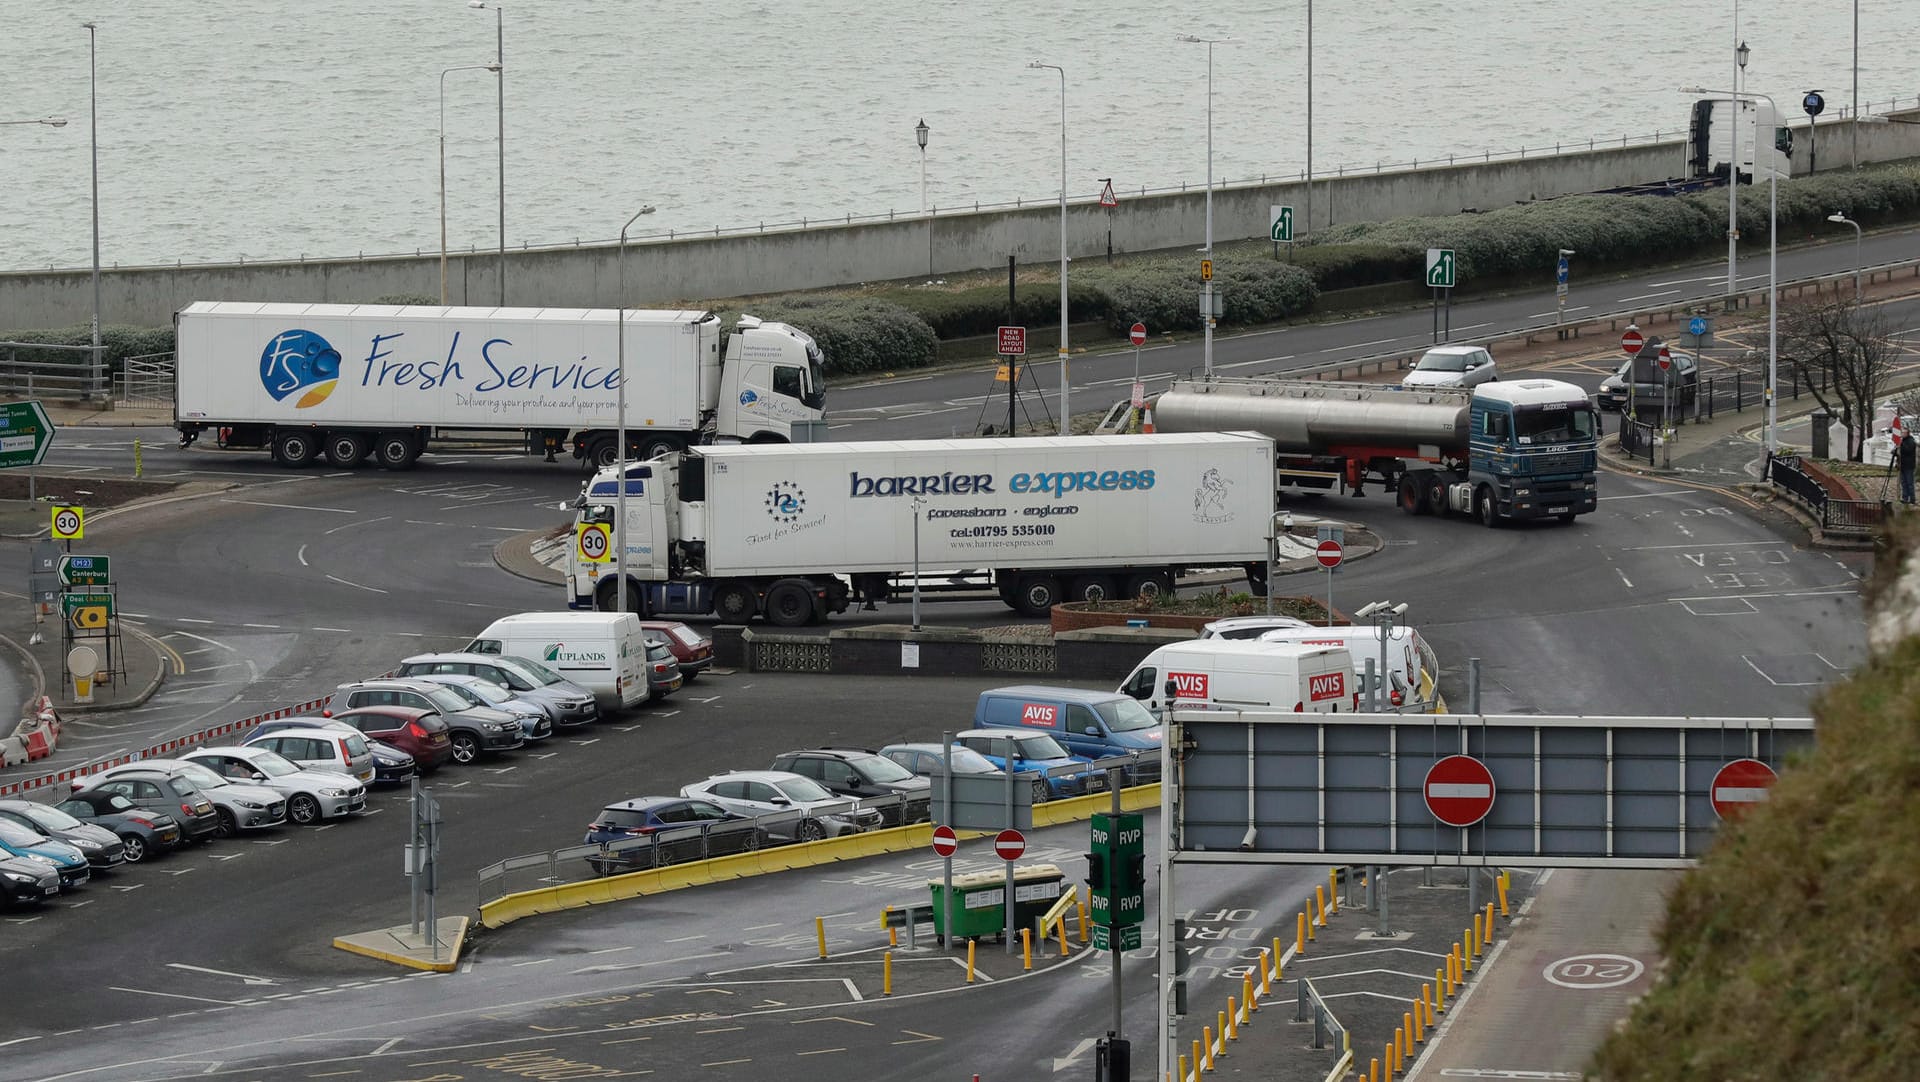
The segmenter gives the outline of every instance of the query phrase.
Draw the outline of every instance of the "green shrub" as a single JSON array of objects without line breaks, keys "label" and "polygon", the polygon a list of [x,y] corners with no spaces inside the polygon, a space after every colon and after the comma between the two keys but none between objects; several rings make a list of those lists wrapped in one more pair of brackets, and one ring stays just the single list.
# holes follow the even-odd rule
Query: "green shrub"
[{"label": "green shrub", "polygon": [[431,295],[408,293],[381,295],[366,303],[378,305],[411,306],[440,306],[442,302],[439,297]]},{"label": "green shrub", "polygon": [[[1138,320],[1154,330],[1196,330],[1202,327],[1199,305],[1201,285],[1192,260],[1165,260],[1083,272],[1083,281],[1106,296],[1104,322],[1113,331],[1120,334]],[[1254,257],[1234,256],[1215,259],[1216,290],[1222,295],[1222,324],[1241,325],[1275,322],[1310,310],[1319,292],[1312,273],[1301,266]]]},{"label": "green shrub", "polygon": [[[899,305],[874,298],[814,297],[794,295],[773,298],[752,307],[750,314],[765,320],[788,323],[814,336],[825,356],[828,373],[835,375],[885,371],[931,365],[938,357],[939,339],[924,320]],[[732,326],[739,313],[722,313],[723,326]]]},{"label": "green shrub", "polygon": [[[174,349],[173,327],[138,327],[123,325],[106,325],[101,328],[102,352],[110,372],[117,375],[125,358],[171,353]],[[90,346],[92,333],[87,325],[55,329],[0,331],[0,339],[4,341],[66,346]],[[27,347],[13,350],[15,359],[24,362],[84,366],[91,362],[87,354],[70,350],[37,350]]]},{"label": "green shrub", "polygon": [[[893,287],[876,295],[878,299],[898,305],[923,319],[942,341],[995,334],[997,327],[1009,323],[1005,282],[955,289],[936,286]],[[1012,324],[1031,326],[1044,325],[1058,318],[1058,277],[1046,282],[1022,282],[1018,286]],[[1069,313],[1076,322],[1104,316],[1106,297],[1080,281],[1078,274],[1069,274]]]}]

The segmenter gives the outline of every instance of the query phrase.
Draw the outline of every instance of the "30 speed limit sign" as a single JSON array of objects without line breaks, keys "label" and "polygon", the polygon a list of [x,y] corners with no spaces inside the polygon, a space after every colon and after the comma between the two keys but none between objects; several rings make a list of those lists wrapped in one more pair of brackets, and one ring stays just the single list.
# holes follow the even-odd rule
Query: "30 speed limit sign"
[{"label": "30 speed limit sign", "polygon": [[610,528],[606,525],[594,523],[580,524],[576,529],[576,554],[581,561],[587,563],[605,563],[611,560]]},{"label": "30 speed limit sign", "polygon": [[51,517],[51,535],[54,540],[79,540],[83,538],[84,511],[81,507],[62,506],[52,508]]}]

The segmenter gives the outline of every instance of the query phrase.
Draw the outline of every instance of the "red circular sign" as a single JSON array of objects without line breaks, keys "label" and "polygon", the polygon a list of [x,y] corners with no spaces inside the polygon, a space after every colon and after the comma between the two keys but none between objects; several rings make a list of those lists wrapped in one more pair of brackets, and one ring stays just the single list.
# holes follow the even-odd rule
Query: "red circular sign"
[{"label": "red circular sign", "polygon": [[1316,557],[1320,564],[1328,568],[1337,567],[1343,560],[1343,548],[1339,542],[1330,539],[1319,542],[1316,551]]},{"label": "red circular sign", "polygon": [[1637,355],[1644,344],[1644,337],[1639,331],[1631,329],[1622,334],[1621,347],[1626,353]]},{"label": "red circular sign", "polygon": [[1022,833],[1016,829],[1009,828],[1001,831],[996,835],[994,842],[995,852],[1002,860],[1009,861],[1017,860],[1025,853],[1026,842]]},{"label": "red circular sign", "polygon": [[1714,811],[1721,820],[1731,820],[1749,811],[1754,805],[1768,800],[1768,790],[1777,778],[1776,772],[1766,763],[1750,758],[1743,758],[1726,763],[1716,773],[1711,783],[1709,794]]},{"label": "red circular sign", "polygon": [[932,847],[937,855],[944,857],[952,856],[957,850],[957,836],[954,830],[949,826],[941,825],[934,828],[932,835]]},{"label": "red circular sign", "polygon": [[1428,809],[1441,823],[1456,827],[1468,827],[1481,821],[1491,810],[1495,796],[1494,780],[1488,768],[1480,760],[1464,755],[1452,755],[1437,761],[1429,770],[1424,781],[1424,798]]},{"label": "red circular sign", "polygon": [[1146,339],[1147,335],[1147,329],[1144,323],[1137,322],[1131,326],[1129,334],[1131,343],[1137,346],[1142,345]]},{"label": "red circular sign", "polygon": [[1663,371],[1669,369],[1671,365],[1671,354],[1669,348],[1663,345],[1658,356],[1658,362],[1659,366]]}]

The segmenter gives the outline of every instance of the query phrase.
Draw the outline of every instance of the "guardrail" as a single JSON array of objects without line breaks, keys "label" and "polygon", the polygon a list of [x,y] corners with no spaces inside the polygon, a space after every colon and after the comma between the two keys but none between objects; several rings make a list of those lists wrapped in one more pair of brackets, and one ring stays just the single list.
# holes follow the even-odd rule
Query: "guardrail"
[{"label": "guardrail", "polygon": [[122,404],[132,407],[173,407],[176,373],[174,354],[167,352],[124,357],[120,374],[118,399]]},{"label": "guardrail", "polygon": [[1801,456],[1792,454],[1771,454],[1767,459],[1766,478],[1771,485],[1785,491],[1813,516],[1824,533],[1866,536],[1884,524],[1891,516],[1891,506],[1885,502],[1839,498],[1829,493],[1824,485],[1801,467]]},{"label": "guardrail", "polygon": [[[70,346],[8,341],[0,343],[0,393],[37,398],[89,401],[105,397],[109,391],[109,366],[93,357],[95,351],[93,346]],[[50,351],[83,355],[72,362],[20,360],[22,350]]]},{"label": "guardrail", "polygon": [[1325,1049],[1329,1039],[1337,1039],[1337,1045],[1346,1056],[1351,1056],[1351,1033],[1340,1021],[1309,978],[1302,976],[1297,981],[1296,1011],[1294,1021],[1313,1023],[1313,1049]]}]

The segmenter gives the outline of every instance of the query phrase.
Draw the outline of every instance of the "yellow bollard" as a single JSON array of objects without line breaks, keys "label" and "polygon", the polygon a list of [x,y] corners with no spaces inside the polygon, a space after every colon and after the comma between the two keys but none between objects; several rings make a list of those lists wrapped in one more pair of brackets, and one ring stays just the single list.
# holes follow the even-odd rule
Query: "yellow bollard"
[{"label": "yellow bollard", "polygon": [[1364,1077],[1365,1082],[1379,1082],[1379,1076],[1381,1061],[1378,1057],[1371,1059],[1368,1071]]},{"label": "yellow bollard", "polygon": [[883,957],[883,995],[890,996],[891,990],[892,952],[884,952]]},{"label": "yellow bollard", "polygon": [[1203,1066],[1203,1070],[1210,1073],[1214,1070],[1213,1047],[1213,1031],[1211,1026],[1203,1026],[1203,1037],[1200,1044]]},{"label": "yellow bollard", "polygon": [[1178,1057],[1178,1070],[1177,1079],[1181,1082],[1187,1082],[1188,1076],[1188,1056],[1183,1052]]},{"label": "yellow bollard", "polygon": [[1410,1012],[1403,1012],[1403,1024],[1401,1029],[1402,1049],[1402,1059],[1410,1058],[1412,1051],[1414,1036],[1413,1030],[1414,1024],[1413,1017]]},{"label": "yellow bollard", "polygon": [[1494,909],[1496,905],[1492,902],[1488,902],[1485,907],[1485,918],[1483,924],[1489,945],[1495,937],[1495,920]]},{"label": "yellow bollard", "polygon": [[1224,1032],[1227,1040],[1233,1041],[1238,1039],[1237,1031],[1238,1027],[1238,1005],[1234,996],[1228,996],[1226,1011],[1222,1015]]},{"label": "yellow bollard", "polygon": [[1417,1043],[1424,1043],[1427,1030],[1431,1027],[1432,1023],[1431,1017],[1427,1014],[1427,1005],[1424,999],[1415,999],[1414,1004],[1415,1026],[1415,1038]]},{"label": "yellow bollard", "polygon": [[1069,954],[1067,935],[1065,929],[1065,921],[1063,916],[1056,925],[1061,956],[1064,960]]},{"label": "yellow bollard", "polygon": [[1337,913],[1339,907],[1338,886],[1338,868],[1330,868],[1329,873],[1328,892],[1333,911]]},{"label": "yellow bollard", "polygon": [[1383,1048],[1383,1054],[1381,1059],[1382,1067],[1382,1082],[1391,1082],[1395,1072],[1393,1055],[1397,1046],[1395,1042],[1389,1041]]},{"label": "yellow bollard", "polygon": [[1401,1073],[1402,1061],[1401,1042],[1404,1036],[1404,1030],[1396,1030],[1390,1046],[1390,1057],[1389,1078]]},{"label": "yellow bollard", "polygon": [[1328,916],[1327,893],[1321,885],[1315,885],[1315,906],[1318,917],[1318,922],[1321,927],[1326,927]]},{"label": "yellow bollard", "polygon": [[818,945],[818,953],[820,958],[824,959],[828,957],[823,917],[816,917],[816,930]]},{"label": "yellow bollard", "polygon": [[1271,986],[1271,975],[1272,971],[1270,959],[1278,955],[1271,956],[1263,950],[1260,957],[1261,980],[1260,993],[1262,997],[1270,994]]},{"label": "yellow bollard", "polygon": [[1306,926],[1306,935],[1308,942],[1314,941],[1316,934],[1316,925],[1311,916],[1311,907],[1309,906],[1307,911],[1301,915],[1307,917]]},{"label": "yellow bollard", "polygon": [[1023,954],[1023,970],[1029,972],[1032,968],[1032,954],[1031,929],[1027,928],[1020,929]]},{"label": "yellow bollard", "polygon": [[967,983],[974,983],[976,978],[975,965],[975,960],[977,941],[969,938],[967,946]]},{"label": "yellow bollard", "polygon": [[1251,973],[1243,974],[1242,999],[1245,1009],[1244,1013],[1248,1016],[1258,1010],[1258,1004],[1252,979]]},{"label": "yellow bollard", "polygon": [[1471,937],[1471,929],[1463,931],[1463,935],[1467,937],[1467,942],[1463,942],[1460,946],[1460,968],[1462,982],[1464,983],[1465,975],[1471,973],[1473,968],[1473,960],[1469,945]]},{"label": "yellow bollard", "polygon": [[1422,991],[1422,996],[1426,1000],[1429,1020],[1431,1024],[1439,1012],[1439,1002],[1437,997],[1438,983],[1438,974],[1436,970],[1436,982],[1432,984],[1423,984]]},{"label": "yellow bollard", "polygon": [[133,442],[134,477],[139,478],[143,476],[143,464],[142,445],[140,440],[136,438]]},{"label": "yellow bollard", "polygon": [[1303,954],[1308,935],[1307,915],[1303,912],[1297,915],[1295,955]]},{"label": "yellow bollard", "polygon": [[1077,925],[1079,942],[1084,945],[1089,942],[1090,933],[1088,920],[1089,902],[1087,894],[1076,890],[1076,909]]},{"label": "yellow bollard", "polygon": [[883,907],[882,915],[881,928],[889,933],[889,945],[897,946],[897,930],[889,924],[892,907]]},{"label": "yellow bollard", "polygon": [[1503,869],[1496,881],[1496,885],[1499,901],[1500,916],[1505,917],[1509,916],[1508,901],[1508,893],[1510,881],[1510,873]]}]

